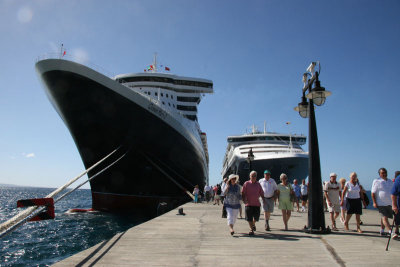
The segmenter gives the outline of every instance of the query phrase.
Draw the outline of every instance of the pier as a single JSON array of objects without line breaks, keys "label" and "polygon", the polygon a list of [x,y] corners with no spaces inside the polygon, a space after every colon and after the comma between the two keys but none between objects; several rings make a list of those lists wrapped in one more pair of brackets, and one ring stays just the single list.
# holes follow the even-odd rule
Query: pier
[{"label": "pier", "polygon": [[[289,231],[285,231],[280,210],[276,206],[270,220],[271,232],[265,232],[264,227],[264,221],[262,213],[254,236],[248,236],[249,229],[248,224],[244,219],[237,219],[234,236],[230,235],[226,219],[221,217],[222,206],[203,203],[196,204],[190,203],[181,206],[185,215],[178,215],[178,208],[163,215],[118,234],[112,238],[57,263],[53,266],[205,266],[400,266],[400,240],[391,239],[389,249],[385,251],[388,237],[379,236],[379,213],[374,210],[363,210],[362,221],[362,235],[356,232],[355,218],[351,218],[349,226],[351,231],[346,231],[338,218],[336,222],[340,231],[325,235],[320,235],[304,233],[302,229],[307,222],[307,213],[301,213],[294,211],[289,221]],[[330,224],[329,213],[325,212],[326,225]]]}]

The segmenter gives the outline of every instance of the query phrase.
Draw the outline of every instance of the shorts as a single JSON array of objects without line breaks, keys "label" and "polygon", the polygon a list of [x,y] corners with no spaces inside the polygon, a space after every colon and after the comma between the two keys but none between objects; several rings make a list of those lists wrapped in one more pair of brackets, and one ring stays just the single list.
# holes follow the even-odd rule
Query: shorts
[{"label": "shorts", "polygon": [[346,204],[347,214],[362,214],[362,206],[361,199],[359,198],[355,199],[347,198],[346,200]]},{"label": "shorts", "polygon": [[382,217],[386,217],[392,219],[393,217],[393,215],[392,206],[388,205],[390,206],[377,206],[377,208]]},{"label": "shorts", "polygon": [[272,198],[265,198],[265,200],[263,202],[263,208],[264,212],[268,212],[272,213],[274,210],[274,199]]},{"label": "shorts", "polygon": [[302,195],[301,198],[302,201],[307,201],[308,199],[308,195]]},{"label": "shorts", "polygon": [[254,220],[255,221],[259,221],[260,213],[260,207],[258,206],[246,206],[245,209],[245,216],[246,220],[250,222]]},{"label": "shorts", "polygon": [[335,212],[340,212],[341,210],[341,208],[340,203],[331,203],[332,205],[333,206],[329,206],[327,202],[328,210],[330,213]]}]

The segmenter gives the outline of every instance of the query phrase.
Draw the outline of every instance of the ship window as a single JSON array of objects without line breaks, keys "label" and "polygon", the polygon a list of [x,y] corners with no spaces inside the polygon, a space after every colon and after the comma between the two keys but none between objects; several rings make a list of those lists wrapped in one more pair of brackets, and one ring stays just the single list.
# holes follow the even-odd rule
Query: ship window
[{"label": "ship window", "polygon": [[178,101],[185,102],[191,102],[198,103],[199,99],[199,97],[186,97],[178,96],[177,99]]},{"label": "ship window", "polygon": [[173,99],[173,95],[171,95],[171,99]]},{"label": "ship window", "polygon": [[161,97],[163,97],[163,93],[161,93]]},{"label": "ship window", "polygon": [[158,96],[158,94],[159,93],[155,92],[155,96]]},{"label": "ship window", "polygon": [[197,111],[197,107],[195,106],[189,106],[177,105],[177,109],[179,110],[190,111]]},{"label": "ship window", "polygon": [[174,109],[175,108],[175,104],[173,104]]},{"label": "ship window", "polygon": [[172,106],[170,105],[172,104],[168,103],[169,106]]},{"label": "ship window", "polygon": [[162,104],[165,105],[165,103],[166,102],[162,101]]},{"label": "ship window", "polygon": [[185,117],[189,119],[194,121],[197,120],[197,116],[195,115],[184,115]]},{"label": "ship window", "polygon": [[167,99],[168,98],[168,94],[166,94]]}]

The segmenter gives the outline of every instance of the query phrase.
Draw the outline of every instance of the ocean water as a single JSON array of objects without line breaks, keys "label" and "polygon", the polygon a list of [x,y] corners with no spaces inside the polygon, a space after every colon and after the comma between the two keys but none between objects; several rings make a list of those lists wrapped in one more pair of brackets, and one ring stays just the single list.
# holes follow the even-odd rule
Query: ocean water
[{"label": "ocean water", "polygon": [[[130,228],[145,221],[144,218],[131,217],[98,212],[92,213],[65,213],[72,208],[91,208],[91,194],[89,189],[82,189],[74,192],[70,195],[55,204],[56,219],[52,220],[33,222],[28,222],[11,233],[0,239],[0,266],[48,266],[56,262],[75,254]],[[50,193],[55,189],[44,188],[22,187],[4,187],[0,186],[0,223],[1,223],[11,218],[22,210],[16,207],[17,200],[33,198],[42,198]]]}]

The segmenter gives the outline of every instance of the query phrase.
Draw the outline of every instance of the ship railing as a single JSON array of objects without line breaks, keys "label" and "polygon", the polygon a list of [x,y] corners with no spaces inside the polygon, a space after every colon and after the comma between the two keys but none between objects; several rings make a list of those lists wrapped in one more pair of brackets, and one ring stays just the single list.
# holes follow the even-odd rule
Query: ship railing
[{"label": "ship railing", "polygon": [[[276,154],[307,154],[309,153],[304,151],[298,150],[280,150],[278,151],[272,150],[268,151],[253,151],[253,153],[259,153]],[[240,154],[246,154],[246,156],[248,152],[240,152]]]},{"label": "ship railing", "polygon": [[37,57],[36,59],[36,63],[43,60],[50,59],[58,59],[71,61],[85,66],[97,71],[98,72],[112,79],[117,75],[104,68],[86,59],[81,59],[76,56],[65,54],[67,55],[60,55],[60,53],[48,53]]}]

